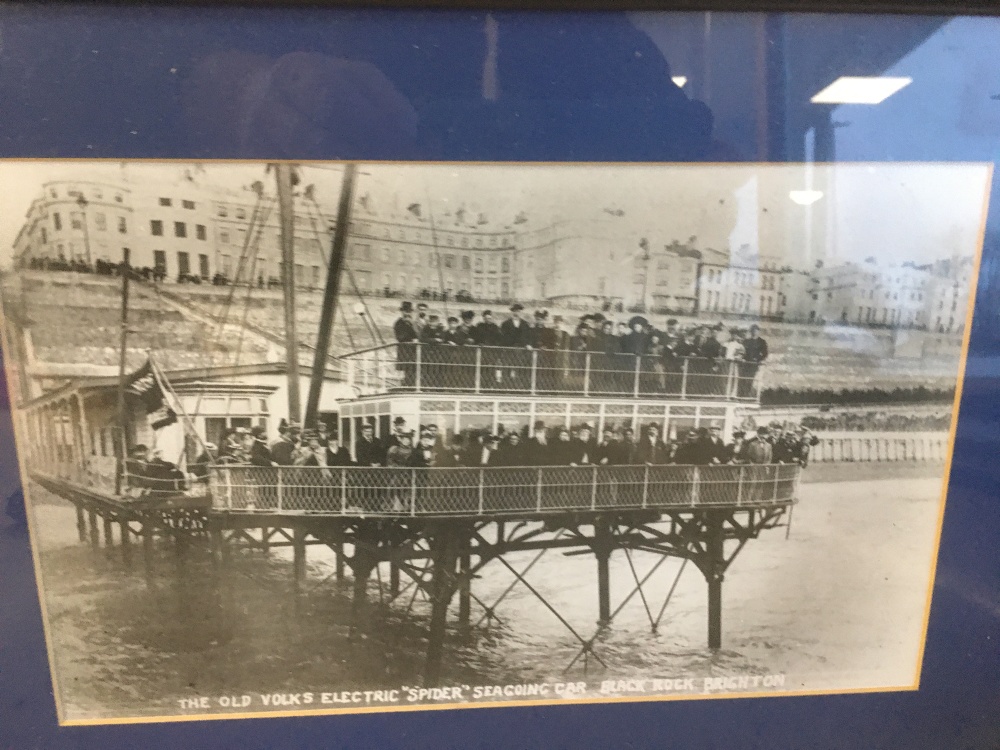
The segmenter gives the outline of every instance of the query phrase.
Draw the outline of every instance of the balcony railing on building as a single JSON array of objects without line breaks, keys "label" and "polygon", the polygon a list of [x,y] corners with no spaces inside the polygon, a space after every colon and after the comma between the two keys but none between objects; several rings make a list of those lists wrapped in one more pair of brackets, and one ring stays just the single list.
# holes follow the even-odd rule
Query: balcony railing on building
[{"label": "balcony railing on building", "polygon": [[439,468],[349,468],[218,466],[210,471],[209,485],[213,508],[222,512],[315,513],[351,516],[527,515],[608,510],[663,510],[712,507],[762,508],[785,505],[794,501],[801,468],[798,464],[696,466],[686,465]]},{"label": "balcony railing on building", "polygon": [[756,376],[760,366],[755,363],[694,357],[667,358],[642,355],[494,347],[456,346],[429,344],[391,344],[342,356],[347,383],[364,395],[400,392],[429,393],[521,394],[535,396],[570,396],[759,402],[759,393]]}]

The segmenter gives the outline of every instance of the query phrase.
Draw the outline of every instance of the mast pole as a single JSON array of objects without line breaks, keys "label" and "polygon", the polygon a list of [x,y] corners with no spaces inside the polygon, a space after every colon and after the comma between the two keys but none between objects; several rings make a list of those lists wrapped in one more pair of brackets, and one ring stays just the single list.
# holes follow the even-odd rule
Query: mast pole
[{"label": "mast pole", "polygon": [[286,367],[288,387],[289,422],[298,421],[301,417],[298,345],[295,316],[295,288],[294,239],[294,213],[292,189],[292,165],[286,162],[274,164],[276,174],[280,219],[280,229],[286,348]]},{"label": "mast pole", "polygon": [[122,489],[122,483],[127,453],[127,429],[125,412],[126,372],[126,363],[128,324],[129,283],[131,271],[130,262],[130,249],[126,247],[123,250],[122,273],[122,298],[120,322],[120,340],[119,379],[117,391],[118,443],[118,458],[115,475],[115,494],[120,496]]},{"label": "mast pole", "polygon": [[338,210],[322,303],[318,337],[312,369],[304,423],[310,425],[315,424],[318,414],[319,401],[325,373],[330,341],[330,337],[339,291],[340,278],[349,226],[356,167],[355,163],[346,163],[344,167]]}]

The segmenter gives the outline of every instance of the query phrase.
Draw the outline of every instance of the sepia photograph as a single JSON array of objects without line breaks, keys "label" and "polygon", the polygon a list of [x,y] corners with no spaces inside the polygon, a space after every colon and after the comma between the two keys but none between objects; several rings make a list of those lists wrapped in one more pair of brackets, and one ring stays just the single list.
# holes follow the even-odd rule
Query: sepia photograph
[{"label": "sepia photograph", "polygon": [[625,164],[86,161],[0,161],[0,332],[57,709],[62,724],[519,705],[915,690],[918,686],[991,180],[990,165],[971,163]]}]

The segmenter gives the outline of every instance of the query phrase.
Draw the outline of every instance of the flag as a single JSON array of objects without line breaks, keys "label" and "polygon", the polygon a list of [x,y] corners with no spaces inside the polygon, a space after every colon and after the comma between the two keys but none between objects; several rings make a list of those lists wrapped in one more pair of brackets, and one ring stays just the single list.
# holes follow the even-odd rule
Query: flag
[{"label": "flag", "polygon": [[126,386],[126,394],[137,398],[142,405],[151,426],[155,430],[160,429],[176,422],[178,416],[167,404],[159,380],[154,372],[152,362],[148,361],[127,379]]}]

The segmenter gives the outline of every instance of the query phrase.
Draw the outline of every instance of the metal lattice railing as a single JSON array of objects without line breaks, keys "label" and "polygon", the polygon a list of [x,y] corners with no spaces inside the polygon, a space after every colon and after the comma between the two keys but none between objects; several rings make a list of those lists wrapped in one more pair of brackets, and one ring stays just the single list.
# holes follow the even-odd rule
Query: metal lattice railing
[{"label": "metal lattice railing", "polygon": [[344,355],[346,382],[366,394],[397,392],[519,393],[538,396],[569,395],[612,397],[666,397],[757,402],[759,395],[756,380],[759,364],[694,357],[672,358],[589,352],[408,343],[394,344]]},{"label": "metal lattice railing", "polygon": [[291,513],[317,513],[343,515],[517,515],[610,509],[662,509],[692,507],[764,507],[794,502],[801,466],[772,464],[708,466],[671,465],[623,466],[436,468],[348,468],[221,466],[211,469],[210,490],[216,510]]}]

